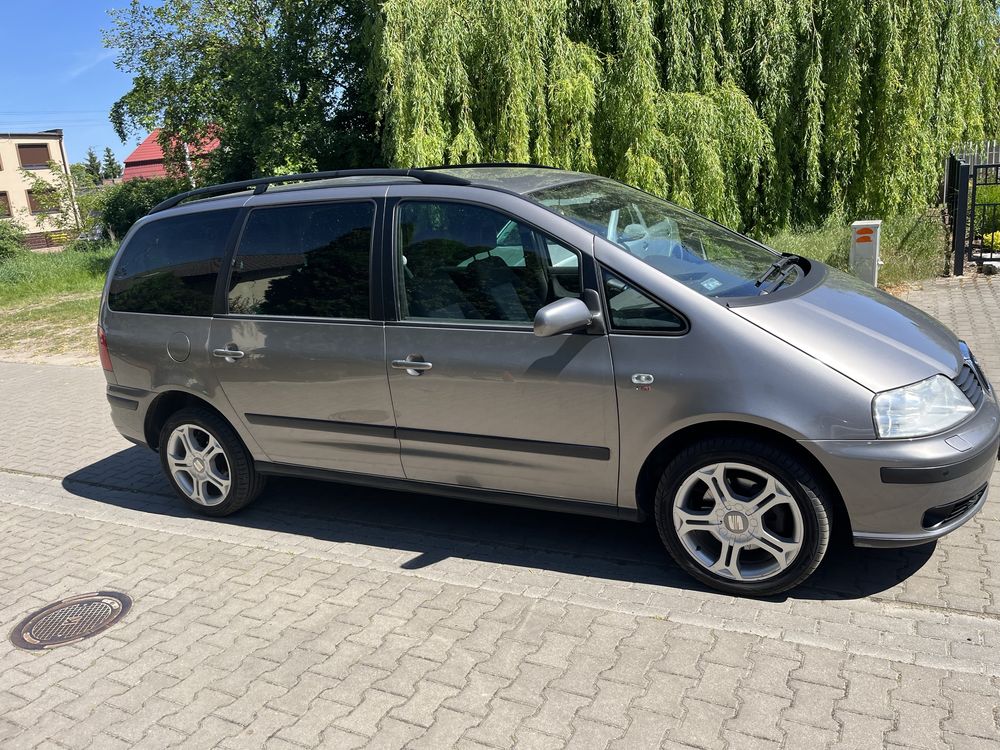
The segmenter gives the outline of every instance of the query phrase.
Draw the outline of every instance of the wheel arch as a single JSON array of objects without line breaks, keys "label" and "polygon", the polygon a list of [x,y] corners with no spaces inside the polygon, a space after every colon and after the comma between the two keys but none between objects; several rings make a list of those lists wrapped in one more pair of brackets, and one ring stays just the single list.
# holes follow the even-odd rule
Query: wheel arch
[{"label": "wheel arch", "polygon": [[654,500],[660,477],[672,458],[687,445],[703,439],[725,437],[741,437],[758,439],[780,446],[809,468],[828,491],[834,507],[834,530],[837,535],[845,534],[850,537],[850,521],[843,498],[830,474],[817,458],[793,438],[769,427],[743,422],[721,420],[693,424],[680,429],[667,436],[649,453],[638,474],[635,489],[636,503],[641,515],[652,518],[654,511]]},{"label": "wheel arch", "polygon": [[239,434],[238,430],[229,418],[206,399],[190,392],[178,390],[168,390],[157,395],[147,409],[144,421],[144,434],[147,443],[154,451],[158,451],[160,433],[167,419],[173,414],[183,408],[195,407],[204,409],[216,415],[232,427]]}]

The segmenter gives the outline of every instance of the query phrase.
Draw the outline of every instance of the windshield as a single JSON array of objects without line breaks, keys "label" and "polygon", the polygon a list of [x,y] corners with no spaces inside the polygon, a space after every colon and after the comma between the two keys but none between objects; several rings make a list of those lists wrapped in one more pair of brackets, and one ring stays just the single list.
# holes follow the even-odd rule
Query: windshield
[{"label": "windshield", "polygon": [[717,224],[668,202],[608,179],[595,178],[534,191],[530,197],[577,224],[607,239],[653,267],[706,296],[719,298],[752,296],[767,293],[796,282],[803,274],[802,267],[790,262],[775,268],[781,256]]}]

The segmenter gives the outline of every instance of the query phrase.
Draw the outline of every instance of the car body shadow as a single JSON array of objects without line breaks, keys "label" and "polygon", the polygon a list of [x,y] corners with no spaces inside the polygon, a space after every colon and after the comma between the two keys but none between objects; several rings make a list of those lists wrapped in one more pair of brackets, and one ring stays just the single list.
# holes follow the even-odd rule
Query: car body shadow
[{"label": "car body shadow", "polygon": [[[528,568],[620,582],[650,584],[699,591],[709,591],[682,571],[664,552],[652,523],[641,524],[448,499],[430,495],[381,490],[331,483],[274,477],[256,503],[228,518],[214,519],[192,513],[175,495],[160,471],[156,455],[145,448],[131,447],[65,476],[62,486],[75,496],[136,511],[174,517],[197,517],[213,523],[307,536],[327,542],[366,545],[413,555],[399,565],[406,570],[420,569],[450,558]],[[879,593],[897,585],[922,568],[934,551],[933,543],[916,548],[883,550],[861,549],[842,543],[833,545],[820,569],[803,585],[774,599],[832,600],[861,598]]]}]

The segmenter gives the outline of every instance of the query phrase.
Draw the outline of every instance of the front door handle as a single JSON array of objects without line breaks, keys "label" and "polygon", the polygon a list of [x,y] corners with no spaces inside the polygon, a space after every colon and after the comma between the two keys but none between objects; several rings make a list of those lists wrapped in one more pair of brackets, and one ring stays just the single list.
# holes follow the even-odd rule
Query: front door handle
[{"label": "front door handle", "polygon": [[213,356],[227,359],[227,361],[234,361],[242,358],[245,356],[244,352],[236,349],[221,348],[213,350]]},{"label": "front door handle", "polygon": [[395,369],[402,369],[406,371],[408,375],[415,376],[421,375],[423,371],[430,370],[433,366],[431,362],[424,361],[420,355],[411,355],[405,359],[391,360],[391,366]]}]

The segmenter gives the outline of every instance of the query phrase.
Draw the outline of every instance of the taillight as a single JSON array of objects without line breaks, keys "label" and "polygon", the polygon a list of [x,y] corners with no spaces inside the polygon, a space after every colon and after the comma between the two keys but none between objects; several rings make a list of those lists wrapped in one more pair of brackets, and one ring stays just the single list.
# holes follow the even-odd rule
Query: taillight
[{"label": "taillight", "polygon": [[104,329],[100,326],[98,326],[98,332],[99,354],[102,367],[105,371],[113,372],[113,368],[110,353],[108,348],[107,339]]}]

